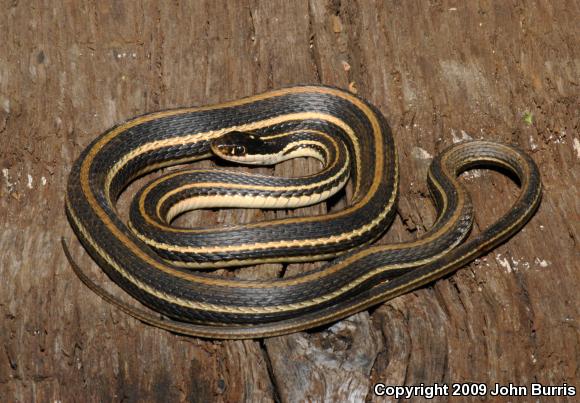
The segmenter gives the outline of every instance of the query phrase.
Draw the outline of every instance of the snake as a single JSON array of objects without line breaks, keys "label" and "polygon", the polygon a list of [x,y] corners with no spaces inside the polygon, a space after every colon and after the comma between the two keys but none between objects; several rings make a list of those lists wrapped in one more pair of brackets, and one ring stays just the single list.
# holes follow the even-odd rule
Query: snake
[{"label": "snake", "polygon": [[[74,260],[63,236],[64,252],[78,278],[95,293],[124,312],[145,323],[177,334],[214,339],[246,339],[278,336],[328,325],[431,283],[459,269],[503,243],[520,230],[534,214],[540,204],[542,187],[539,170],[530,156],[514,145],[482,140],[465,141],[451,145],[433,158],[427,174],[427,181],[437,214],[433,226],[415,240],[388,244],[377,242],[391,225],[397,213],[399,166],[394,137],[385,117],[375,106],[358,96],[342,89],[318,85],[303,85],[275,90],[214,105],[173,109],[138,116],[113,127],[94,139],[81,153],[69,173],[65,198],[65,212],[76,237],[106,275],[141,306],[107,290]],[[520,192],[509,210],[491,225],[470,237],[475,215],[470,196],[458,176],[472,168],[494,168],[516,180]],[[216,226],[179,226],[173,221],[183,213],[194,209],[225,208],[291,209],[345,197],[343,208],[331,208],[325,213],[301,217],[290,213],[270,219]],[[268,263],[307,262],[325,260],[319,267],[291,275],[265,279],[246,279],[221,274],[214,269]],[[234,164],[270,166],[289,159],[304,157],[317,159],[321,168],[308,176],[286,177],[261,174],[250,166],[232,170]],[[131,201],[128,218],[122,215],[117,205],[120,196],[134,180],[156,171],[160,175],[142,187]],[[192,162],[214,157],[214,168],[201,168]]]}]

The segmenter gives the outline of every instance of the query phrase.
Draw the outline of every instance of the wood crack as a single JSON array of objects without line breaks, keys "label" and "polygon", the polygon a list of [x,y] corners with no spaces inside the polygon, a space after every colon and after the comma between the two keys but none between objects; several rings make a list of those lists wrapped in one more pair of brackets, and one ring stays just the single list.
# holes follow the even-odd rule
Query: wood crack
[{"label": "wood crack", "polygon": [[258,343],[262,352],[263,357],[267,367],[267,372],[269,376],[270,382],[272,386],[272,390],[273,398],[275,402],[281,402],[281,394],[273,368],[272,362],[269,355],[264,339],[259,339]]},{"label": "wood crack", "polygon": [[322,79],[321,74],[322,69],[321,65],[320,54],[317,43],[316,38],[316,33],[314,27],[315,16],[312,7],[312,0],[308,1],[308,41],[309,53],[312,64],[314,70],[315,78],[316,82],[320,83]]}]

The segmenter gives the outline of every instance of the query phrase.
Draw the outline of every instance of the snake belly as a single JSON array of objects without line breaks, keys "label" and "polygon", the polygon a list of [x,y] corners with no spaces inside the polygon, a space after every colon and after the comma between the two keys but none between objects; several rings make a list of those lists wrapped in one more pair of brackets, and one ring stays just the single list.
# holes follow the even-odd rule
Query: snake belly
[{"label": "snake belly", "polygon": [[[165,319],[124,302],[97,285],[73,260],[64,242],[65,252],[79,278],[101,297],[142,321],[174,332],[208,338],[255,338],[289,333],[332,322],[430,282],[468,263],[518,231],[532,215],[541,200],[541,185],[537,168],[531,159],[516,148],[491,142],[472,142],[455,145],[437,157],[430,168],[428,179],[438,213],[437,222],[425,235],[413,242],[389,245],[369,246],[390,224],[394,216],[398,185],[398,164],[393,138],[386,120],[373,106],[352,94],[330,87],[303,86],[283,89],[214,106],[171,110],[137,117],[107,131],[89,145],[74,164],[68,182],[65,205],[72,228],[90,255],[114,282],[144,305],[164,315]],[[115,204],[121,192],[132,180],[154,169],[208,157],[212,140],[233,131],[254,132],[265,136],[289,130],[307,130],[323,132],[345,143],[349,152],[353,195],[348,206],[340,211],[310,217],[288,218],[222,228],[189,230],[194,236],[184,243],[168,233],[157,240],[170,255],[159,255],[119,217]],[[520,181],[520,195],[513,207],[492,226],[472,240],[461,244],[469,233],[473,218],[469,195],[457,181],[457,175],[465,169],[480,165],[501,167],[513,173]],[[247,280],[218,277],[210,273],[196,272],[179,264],[185,258],[170,251],[193,251],[193,260],[212,267],[275,261],[301,261],[339,256],[319,269],[291,277],[266,280]],[[195,238],[195,231],[203,231],[203,236]]]}]

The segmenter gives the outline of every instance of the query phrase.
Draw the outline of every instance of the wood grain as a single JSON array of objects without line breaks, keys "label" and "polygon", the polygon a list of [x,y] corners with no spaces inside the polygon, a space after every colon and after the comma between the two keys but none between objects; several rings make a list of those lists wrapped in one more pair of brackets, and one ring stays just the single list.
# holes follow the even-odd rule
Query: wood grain
[{"label": "wood grain", "polygon": [[[460,382],[570,384],[580,388],[579,271],[580,173],[580,54],[579,3],[572,1],[493,2],[419,1],[257,1],[29,2],[1,1],[0,30],[0,280],[0,395],[3,401],[29,402],[116,401],[384,401],[372,394],[373,384],[408,385]],[[485,257],[433,285],[323,329],[259,341],[216,342],[178,336],[136,322],[90,293],[72,274],[58,242],[62,235],[74,239],[63,213],[64,186],[73,161],[93,138],[112,125],[138,114],[179,106],[211,104],[297,83],[321,83],[354,90],[377,106],[390,121],[399,151],[401,168],[401,198],[396,222],[380,243],[412,239],[429,229],[435,218],[424,177],[430,160],[441,149],[464,138],[482,138],[517,143],[534,157],[542,172],[546,192],[539,212],[521,233]],[[478,231],[506,211],[518,188],[498,174],[477,170],[463,176],[474,197]],[[323,212],[328,206],[322,205],[291,212],[207,211],[186,215],[184,222],[247,222],[277,216]],[[249,268],[223,274],[260,278],[290,275],[317,264]],[[317,170],[316,162],[302,159],[259,171],[285,175],[298,175]],[[108,282],[75,241],[73,253],[104,282]]]}]

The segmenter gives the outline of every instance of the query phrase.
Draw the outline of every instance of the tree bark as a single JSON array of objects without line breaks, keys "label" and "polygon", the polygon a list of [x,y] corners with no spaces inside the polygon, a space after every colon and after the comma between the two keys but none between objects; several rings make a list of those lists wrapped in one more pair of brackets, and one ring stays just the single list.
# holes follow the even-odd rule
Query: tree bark
[{"label": "tree bark", "polygon": [[[496,2],[414,1],[225,1],[63,2],[3,0],[0,20],[0,150],[0,395],[3,401],[29,402],[116,401],[384,401],[373,394],[374,384],[401,385],[465,382],[529,385],[535,383],[579,386],[579,318],[580,256],[578,251],[580,160],[580,50],[580,3],[571,1]],[[545,190],[540,210],[523,231],[488,255],[436,283],[325,328],[287,336],[253,341],[210,341],[179,336],[146,325],[127,316],[92,294],[73,274],[58,243],[62,234],[72,242],[74,255],[116,294],[123,295],[98,269],[75,240],[63,212],[64,187],[72,162],[92,139],[111,126],[139,114],[180,106],[211,104],[298,83],[321,83],[353,90],[380,108],[391,124],[399,152],[401,179],[398,218],[380,243],[413,239],[427,230],[436,219],[425,179],[431,157],[452,143],[473,137],[515,143],[530,153],[541,169]],[[476,212],[476,231],[492,223],[514,201],[518,187],[500,175],[489,171],[472,171],[462,177],[472,193]],[[279,216],[325,212],[325,205],[285,212],[207,211],[192,213],[181,220],[188,222],[248,222]],[[270,265],[236,270],[236,276],[267,278],[299,272],[313,265]],[[317,169],[316,161],[291,161],[261,172],[297,176]]]}]

